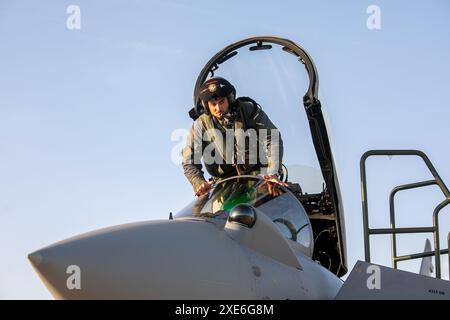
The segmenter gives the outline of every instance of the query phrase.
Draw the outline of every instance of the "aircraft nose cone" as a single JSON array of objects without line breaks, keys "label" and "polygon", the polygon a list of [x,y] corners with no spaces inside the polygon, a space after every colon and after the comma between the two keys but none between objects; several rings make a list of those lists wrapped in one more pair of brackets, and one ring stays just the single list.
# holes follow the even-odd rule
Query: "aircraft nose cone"
[{"label": "aircraft nose cone", "polygon": [[28,255],[28,258],[34,267],[38,267],[41,263],[43,259],[42,255],[39,250]]},{"label": "aircraft nose cone", "polygon": [[226,235],[217,225],[203,221],[174,220],[143,222],[104,229],[77,236],[57,243],[32,253],[28,257],[41,279],[55,298],[70,299],[185,299],[230,298],[253,298],[251,279],[247,275],[251,270],[246,256],[237,244]]}]

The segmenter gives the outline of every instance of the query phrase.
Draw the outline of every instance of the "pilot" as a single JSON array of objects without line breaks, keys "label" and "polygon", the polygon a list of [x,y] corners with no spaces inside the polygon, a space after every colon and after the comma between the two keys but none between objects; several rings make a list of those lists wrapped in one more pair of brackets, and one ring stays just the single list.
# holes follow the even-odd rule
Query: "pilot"
[{"label": "pilot", "polygon": [[[225,79],[220,77],[209,78],[199,89],[197,95],[203,108],[204,112],[195,119],[188,136],[187,143],[182,152],[182,164],[185,175],[193,187],[196,197],[206,194],[215,182],[224,178],[241,175],[261,175],[266,181],[270,193],[274,196],[280,195],[282,193],[278,185],[288,185],[280,180],[282,158],[283,154],[283,143],[279,131],[258,104],[254,100],[244,97],[236,98],[236,91],[233,85]],[[212,179],[208,181],[204,178],[202,160]]]}]

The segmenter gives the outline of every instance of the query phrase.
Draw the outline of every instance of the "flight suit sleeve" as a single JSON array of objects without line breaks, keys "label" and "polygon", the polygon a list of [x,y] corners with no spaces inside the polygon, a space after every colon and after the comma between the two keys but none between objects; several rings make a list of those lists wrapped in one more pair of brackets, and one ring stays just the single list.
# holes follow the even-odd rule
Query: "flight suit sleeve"
[{"label": "flight suit sleeve", "polygon": [[281,134],[277,128],[272,122],[264,111],[258,106],[258,109],[253,117],[253,120],[256,126],[256,130],[265,129],[267,134],[260,135],[260,142],[265,152],[267,159],[267,175],[277,175],[281,170],[282,161],[283,155],[283,142],[281,136]]},{"label": "flight suit sleeve", "polygon": [[202,168],[201,160],[203,148],[202,141],[202,136],[203,132],[202,129],[201,122],[196,120],[190,130],[188,136],[186,145],[182,151],[182,166],[186,177],[193,187],[195,193],[200,186],[200,185],[206,182]]}]

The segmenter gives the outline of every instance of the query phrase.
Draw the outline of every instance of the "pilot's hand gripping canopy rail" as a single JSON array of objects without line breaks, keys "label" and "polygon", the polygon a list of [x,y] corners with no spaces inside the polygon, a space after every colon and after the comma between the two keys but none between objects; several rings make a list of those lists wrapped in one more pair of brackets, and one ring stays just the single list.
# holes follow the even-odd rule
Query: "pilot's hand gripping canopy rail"
[{"label": "pilot's hand gripping canopy rail", "polygon": [[[281,175],[281,179],[288,183],[288,188],[283,188],[283,196],[289,194],[294,196],[288,198],[299,202],[298,217],[290,210],[289,217],[277,212],[277,205],[270,205],[272,198],[262,191],[249,193],[244,196],[238,192],[239,188],[230,181],[218,185],[216,190],[211,191],[209,195],[200,198],[196,204],[187,211],[183,210],[179,215],[184,216],[192,214],[219,216],[230,211],[230,203],[237,204],[244,203],[276,211],[267,213],[278,226],[283,221],[284,227],[291,231],[285,233],[288,239],[298,242],[296,235],[305,227],[302,222],[300,226],[298,222],[305,219],[301,216],[305,213],[308,226],[311,230],[311,240],[312,258],[328,269],[339,277],[343,276],[347,271],[344,220],[343,210],[338,180],[327,131],[318,96],[318,76],[316,68],[309,54],[301,47],[289,40],[270,36],[263,36],[245,39],[229,45],[212,57],[206,64],[198,76],[194,90],[194,106],[189,112],[189,116],[194,120],[198,119],[203,113],[210,114],[207,101],[216,98],[225,97],[232,104],[238,99],[253,99],[236,97],[236,88],[231,84],[233,79],[218,77],[214,74],[224,63],[237,56],[241,48],[248,47],[251,53],[263,50],[281,50],[295,58],[305,66],[309,80],[308,90],[303,97],[303,109],[306,113],[312,140],[325,186],[321,193],[307,194],[302,192],[301,181],[288,181],[287,170]],[[238,179],[244,184],[249,184],[247,180]],[[224,194],[231,199],[223,199]],[[284,128],[279,128],[282,133]]]}]

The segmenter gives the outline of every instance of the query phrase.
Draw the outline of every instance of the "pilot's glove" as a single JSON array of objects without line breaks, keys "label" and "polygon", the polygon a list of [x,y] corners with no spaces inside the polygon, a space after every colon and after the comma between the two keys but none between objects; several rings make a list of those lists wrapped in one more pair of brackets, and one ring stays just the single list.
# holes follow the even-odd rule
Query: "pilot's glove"
[{"label": "pilot's glove", "polygon": [[197,190],[195,194],[195,196],[199,197],[200,196],[206,193],[212,188],[213,182],[214,181],[206,181],[200,185]]},{"label": "pilot's glove", "polygon": [[267,184],[269,193],[273,196],[278,196],[282,194],[282,190],[278,187],[280,186],[284,186],[286,187],[289,185],[288,184],[280,180],[277,176],[278,175],[267,175],[263,176],[264,179]]}]

